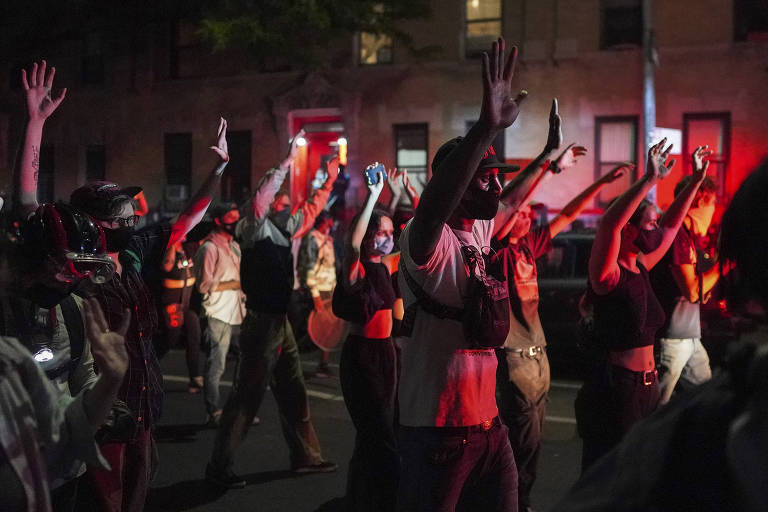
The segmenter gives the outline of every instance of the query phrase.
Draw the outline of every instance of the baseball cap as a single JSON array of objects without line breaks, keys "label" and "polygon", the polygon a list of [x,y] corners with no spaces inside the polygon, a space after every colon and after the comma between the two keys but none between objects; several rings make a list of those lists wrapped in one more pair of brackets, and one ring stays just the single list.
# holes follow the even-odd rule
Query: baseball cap
[{"label": "baseball cap", "polygon": [[[477,170],[484,169],[498,168],[499,173],[512,173],[520,170],[520,166],[504,163],[498,157],[492,145],[486,150]],[[446,142],[439,148],[434,157],[432,163],[432,172],[435,173],[440,164],[462,141],[464,137],[458,136]]]},{"label": "baseball cap", "polygon": [[75,207],[99,219],[107,219],[112,217],[117,213],[116,210],[125,199],[131,199],[144,189],[137,186],[122,188],[116,183],[108,181],[91,181],[80,187],[73,192],[70,197],[70,203]]}]

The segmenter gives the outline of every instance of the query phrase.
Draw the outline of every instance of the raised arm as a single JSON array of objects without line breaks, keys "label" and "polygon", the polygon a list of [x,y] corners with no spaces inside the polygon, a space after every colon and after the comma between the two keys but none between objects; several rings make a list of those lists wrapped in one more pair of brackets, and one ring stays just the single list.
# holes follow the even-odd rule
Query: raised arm
[{"label": "raised arm", "polygon": [[[703,160],[713,152],[706,146],[698,146],[692,155],[692,180],[678,195],[659,221],[659,226],[663,234],[662,242],[656,250],[647,254],[641,254],[638,258],[647,269],[653,268],[670,248],[701,184],[706,176],[706,172],[710,162]],[[674,160],[669,168],[673,166]]]},{"label": "raised arm", "polygon": [[321,187],[313,191],[309,198],[307,198],[291,216],[286,228],[288,232],[292,234],[293,238],[300,238],[310,231],[318,214],[322,211],[326,204],[338,176],[339,160],[337,155],[327,162],[327,176],[325,181]]},{"label": "raised arm", "polygon": [[494,235],[509,223],[516,211],[532,197],[533,191],[543,177],[548,167],[543,165],[557,148],[562,144],[562,136],[561,119],[558,112],[558,102],[555,97],[552,102],[549,119],[548,137],[543,151],[528,164],[525,169],[512,179],[504,188],[501,194],[499,211],[495,218],[494,227]]},{"label": "raised arm", "polygon": [[360,261],[361,247],[374,207],[383,188],[386,177],[384,173],[380,171],[378,182],[372,185],[368,185],[369,192],[364,206],[357,219],[357,221],[352,228],[348,241],[343,274],[343,285],[347,287],[352,285],[361,277],[362,267]]},{"label": "raised arm", "polygon": [[634,169],[634,164],[627,162],[617,166],[593,183],[572,200],[563,208],[559,214],[555,216],[549,224],[550,237],[554,237],[577,218],[580,213],[590,204],[602,189],[605,185],[612,183]]},{"label": "raised arm", "polygon": [[410,200],[414,209],[417,208],[420,200],[420,196],[408,177],[407,170],[403,169],[400,175],[402,182],[402,186]]},{"label": "raised arm", "polygon": [[644,198],[654,185],[667,174],[674,163],[673,160],[667,168],[664,164],[672,146],[662,151],[666,138],[649,149],[645,174],[626,191],[606,210],[600,223],[590,255],[589,264],[589,277],[593,290],[597,293],[607,294],[617,285],[620,275],[620,270],[618,264],[618,257],[621,244],[621,232]]},{"label": "raised arm", "polygon": [[[270,210],[270,206],[286,177],[299,153],[299,140],[304,138],[305,133],[302,128],[291,140],[287,156],[282,160],[277,169],[272,169],[267,172],[258,185],[255,192],[250,201],[250,215],[257,220],[265,219]],[[245,216],[244,208],[241,208],[241,213]]]},{"label": "raised arm", "polygon": [[403,185],[402,174],[406,171],[398,172],[397,167],[392,169],[389,169],[386,180],[391,194],[390,201],[388,207],[388,211],[390,215],[394,215],[403,193]]},{"label": "raised arm", "polygon": [[227,123],[224,118],[220,118],[216,145],[209,147],[217,154],[217,161],[204,183],[190,201],[183,212],[172,222],[171,234],[166,248],[170,247],[181,241],[202,219],[210,204],[214,193],[219,189],[221,177],[228,163],[229,159],[226,137]]},{"label": "raised arm", "polygon": [[412,259],[418,264],[423,264],[434,251],[443,225],[454,212],[471,181],[485,152],[499,131],[511,125],[518,116],[521,103],[528,94],[525,90],[513,97],[511,84],[517,59],[517,48],[513,47],[505,64],[505,42],[500,38],[493,45],[490,57],[484,53],[482,59],[483,100],[479,119],[453,151],[443,159],[431,180],[427,183],[415,212],[409,236],[409,244]]},{"label": "raised arm", "polygon": [[55,73],[55,66],[46,73],[47,62],[43,60],[40,65],[34,63],[29,74],[23,69],[21,73],[21,80],[25,91],[28,116],[28,122],[26,128],[19,175],[16,181],[19,186],[15,187],[17,197],[16,207],[21,209],[20,214],[25,215],[34,211],[37,207],[37,192],[39,168],[39,160],[43,127],[46,120],[56,109],[63,100],[66,94],[66,87],[61,92],[55,99],[51,97],[51,90]]}]

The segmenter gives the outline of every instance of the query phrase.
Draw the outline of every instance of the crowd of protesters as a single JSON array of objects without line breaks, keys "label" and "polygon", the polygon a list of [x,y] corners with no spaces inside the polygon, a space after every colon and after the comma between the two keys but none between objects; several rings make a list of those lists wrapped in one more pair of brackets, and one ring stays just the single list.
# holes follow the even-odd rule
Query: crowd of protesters
[{"label": "crowd of protesters", "polygon": [[[543,180],[561,180],[587,149],[571,144],[564,148],[557,99],[553,100],[543,151],[523,169],[500,160],[490,142],[515,121],[529,92],[512,90],[518,51],[499,39],[482,59],[482,105],[479,119],[464,136],[446,141],[433,156],[431,178],[419,196],[405,171],[374,164],[360,172],[369,192],[362,207],[347,224],[327,206],[344,173],[336,156],[328,161],[310,197],[296,206],[282,186],[297,158],[302,130],[292,140],[286,157],[267,172],[246,204],[211,204],[229,160],[226,120],[220,119],[211,154],[212,170],[184,210],[175,219],[135,229],[148,207],[140,187],[91,181],[73,191],[68,203],[36,203],[40,145],[45,122],[66,96],[51,96],[55,71],[43,62],[21,72],[29,114],[12,203],[1,205],[14,222],[0,248],[0,510],[142,510],[159,461],[154,437],[162,412],[164,391],[159,359],[172,347],[185,345],[190,394],[203,393],[206,425],[217,430],[211,458],[200,463],[208,483],[224,490],[246,487],[232,466],[269,386],[276,399],[291,470],[297,474],[334,472],[338,464],[325,459],[311,417],[299,348],[309,338],[322,348],[315,376],[330,376],[329,352],[343,336],[329,343],[327,335],[346,320],[339,375],[344,401],[357,433],[347,475],[347,511],[532,510],[531,491],[535,482],[550,382],[545,329],[539,317],[538,259],[552,250],[552,239],[577,219],[605,187],[634,170],[633,163],[621,163],[584,190],[548,221],[537,224],[529,201]],[[642,174],[606,208],[596,231],[588,267],[588,284],[579,308],[592,327],[585,334],[593,363],[575,402],[578,432],[583,441],[582,476],[556,510],[768,510],[768,378],[768,257],[766,247],[768,163],[749,176],[723,215],[718,259],[706,250],[718,191],[707,175],[709,149],[702,145],[692,153],[690,174],[676,186],[674,200],[664,213],[645,196],[671,171],[670,146],[663,140],[650,147]],[[723,371],[713,373],[702,342],[701,307],[716,293],[745,318],[744,330]],[[229,356],[235,361],[234,387],[225,401],[218,390]],[[212,220],[210,232],[193,238],[191,233],[206,215]],[[386,185],[392,198],[386,207],[378,202]]]}]

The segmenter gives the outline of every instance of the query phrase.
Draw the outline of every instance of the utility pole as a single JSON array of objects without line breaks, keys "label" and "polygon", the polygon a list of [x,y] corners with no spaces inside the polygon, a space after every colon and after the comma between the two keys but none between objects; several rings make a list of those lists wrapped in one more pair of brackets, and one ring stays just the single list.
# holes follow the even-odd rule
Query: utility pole
[{"label": "utility pole", "polygon": [[[642,0],[643,46],[643,126],[644,132],[641,158],[646,158],[648,149],[653,143],[654,130],[656,122],[655,82],[654,78],[655,68],[658,63],[658,56],[655,46],[655,40],[653,28],[653,0]],[[654,186],[648,194],[648,199],[655,202],[656,198],[656,187]],[[643,162],[646,167],[648,162]]]}]

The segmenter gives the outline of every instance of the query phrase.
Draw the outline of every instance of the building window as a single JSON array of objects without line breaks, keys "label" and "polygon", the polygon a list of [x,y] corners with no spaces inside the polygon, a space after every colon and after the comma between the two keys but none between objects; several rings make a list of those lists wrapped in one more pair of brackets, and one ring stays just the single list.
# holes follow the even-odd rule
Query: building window
[{"label": "building window", "polygon": [[171,210],[180,210],[188,198],[191,184],[192,138],[191,133],[165,134],[164,147],[166,182],[165,195],[166,207]]},{"label": "building window", "polygon": [[192,76],[197,72],[195,66],[198,65],[199,51],[201,45],[200,40],[197,34],[197,25],[191,20],[178,20],[171,24],[169,63],[171,78],[180,78]]},{"label": "building window", "polygon": [[730,153],[731,125],[731,116],[729,112],[721,112],[719,113],[687,113],[683,115],[683,132],[682,136],[684,167],[686,173],[691,169],[691,155],[696,147],[706,145],[713,151],[709,158],[710,163],[708,174],[718,186],[717,197],[719,201],[724,201],[726,197],[726,176]]},{"label": "building window", "polygon": [[55,174],[54,145],[43,145],[41,148],[39,158],[38,184],[37,191],[37,199],[39,203],[46,203],[54,201],[54,178]]},{"label": "building window", "polygon": [[643,34],[642,11],[641,0],[602,0],[601,5],[601,49],[618,49],[641,46]]},{"label": "building window", "polygon": [[104,180],[105,176],[106,163],[105,146],[100,144],[96,144],[92,145],[88,145],[86,149],[86,181],[100,180]]},{"label": "building window", "polygon": [[768,40],[768,3],[764,0],[734,0],[734,36],[736,41],[752,41],[759,40],[764,41]]},{"label": "building window", "polygon": [[104,68],[103,39],[101,33],[91,33],[86,35],[84,42],[84,55],[82,59],[82,80],[84,84],[91,85],[98,85],[104,83]]},{"label": "building window", "polygon": [[488,50],[491,45],[502,33],[502,5],[501,0],[465,0],[465,56],[470,57],[475,57]]},{"label": "building window", "polygon": [[230,160],[221,182],[221,199],[224,201],[234,202],[239,204],[250,197],[251,183],[251,144],[252,139],[250,130],[243,131],[232,131],[227,133],[227,137]]},{"label": "building window", "polygon": [[[595,117],[595,179],[599,178],[618,165],[627,161],[637,163],[638,149],[638,116],[622,116],[620,117]],[[603,188],[598,199],[598,206],[605,207],[614,198],[624,192],[636,178],[628,173],[621,178]]]},{"label": "building window", "polygon": [[428,163],[428,124],[424,123],[416,124],[394,124],[394,131],[396,160],[396,166],[399,170],[407,169],[410,181],[420,195],[428,179],[427,167]]},{"label": "building window", "polygon": [[392,38],[388,35],[368,33],[364,32],[359,34],[359,64],[364,65],[391,64],[393,61],[393,54],[392,49],[393,45]]}]

